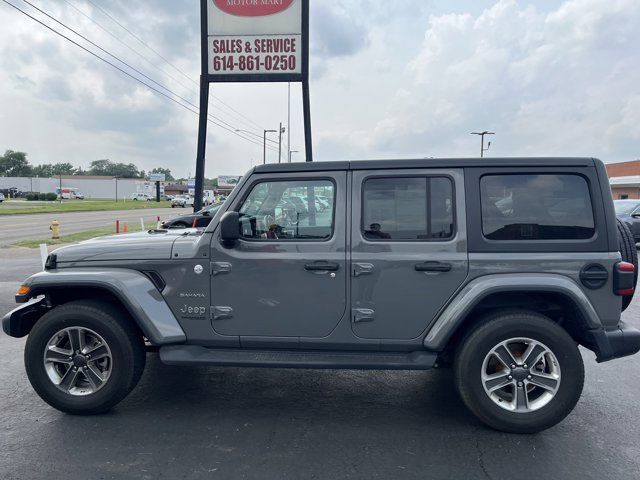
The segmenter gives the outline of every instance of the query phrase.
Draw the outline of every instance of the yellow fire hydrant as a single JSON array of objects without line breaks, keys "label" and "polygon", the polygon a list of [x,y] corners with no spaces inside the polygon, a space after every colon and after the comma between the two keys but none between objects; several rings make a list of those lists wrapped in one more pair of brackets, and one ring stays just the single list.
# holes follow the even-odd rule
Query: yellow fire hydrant
[{"label": "yellow fire hydrant", "polygon": [[59,226],[60,224],[58,220],[53,220],[50,226],[50,230],[52,231],[52,239],[59,239]]}]

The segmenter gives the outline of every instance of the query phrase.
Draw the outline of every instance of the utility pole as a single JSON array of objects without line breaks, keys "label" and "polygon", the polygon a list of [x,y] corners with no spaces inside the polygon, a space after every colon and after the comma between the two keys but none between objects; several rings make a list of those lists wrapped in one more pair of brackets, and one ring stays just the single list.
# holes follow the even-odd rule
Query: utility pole
[{"label": "utility pole", "polygon": [[489,150],[491,143],[489,140],[488,145],[486,149],[484,147],[484,136],[487,135],[495,135],[495,132],[484,131],[482,132],[471,132],[472,135],[477,135],[481,137],[481,144],[480,157],[483,158],[484,156],[484,152],[488,150]]},{"label": "utility pole", "polygon": [[267,133],[274,133],[277,131],[275,130],[266,130],[266,128],[263,132],[263,165],[266,164],[266,143],[267,139],[266,137]]},{"label": "utility pole", "polygon": [[291,117],[291,82],[288,82],[288,87],[287,118],[287,147],[289,163],[290,163],[290,159],[291,145],[290,141],[291,139],[291,129],[290,125]]},{"label": "utility pole", "polygon": [[285,132],[286,128],[282,126],[282,123],[280,123],[279,134],[279,148],[278,152],[279,154],[278,159],[278,163],[281,163],[282,142],[282,134]]},{"label": "utility pole", "polygon": [[116,176],[114,177],[115,183],[115,198],[116,204],[118,201],[118,177]]}]

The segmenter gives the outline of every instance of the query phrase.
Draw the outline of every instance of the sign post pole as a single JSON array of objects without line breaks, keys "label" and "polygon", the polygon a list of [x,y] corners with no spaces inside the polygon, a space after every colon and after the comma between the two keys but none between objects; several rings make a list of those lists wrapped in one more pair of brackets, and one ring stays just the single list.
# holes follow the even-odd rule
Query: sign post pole
[{"label": "sign post pole", "polygon": [[[281,0],[268,2],[217,0],[200,0],[201,10],[201,57],[200,106],[194,208],[200,210],[203,197],[209,91],[209,84],[218,82],[302,82],[306,161],[313,161],[312,147],[309,82],[309,0]],[[279,162],[281,157],[282,141],[282,127],[279,133]],[[263,162],[266,156],[266,138],[263,139]],[[290,150],[289,140],[286,150]]]},{"label": "sign post pole", "polygon": [[208,108],[209,100],[209,82],[206,78],[208,71],[208,15],[207,0],[200,0],[201,32],[201,65],[200,88],[199,121],[197,151],[196,161],[194,211],[199,211],[202,207],[204,191],[205,161],[207,134]]},{"label": "sign post pole", "polygon": [[311,125],[310,100],[309,71],[309,0],[303,0],[302,5],[302,87],[305,140],[306,162],[313,162],[313,151]]}]

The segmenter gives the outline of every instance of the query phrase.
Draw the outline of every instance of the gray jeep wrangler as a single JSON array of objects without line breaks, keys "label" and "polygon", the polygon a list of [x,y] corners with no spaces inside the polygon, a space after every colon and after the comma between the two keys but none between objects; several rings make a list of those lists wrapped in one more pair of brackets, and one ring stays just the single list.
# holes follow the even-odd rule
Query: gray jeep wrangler
[{"label": "gray jeep wrangler", "polygon": [[37,393],[54,408],[73,414],[96,414],[112,408],[134,388],[143,372],[147,350],[158,350],[161,361],[170,365],[423,370],[452,364],[456,387],[468,408],[485,424],[507,432],[536,432],[554,425],[571,412],[581,395],[585,371],[578,344],[594,352],[598,363],[636,353],[640,348],[640,332],[622,323],[620,314],[630,301],[636,284],[637,253],[629,230],[616,219],[604,164],[591,158],[456,159],[372,161],[269,165],[255,168],[246,175],[204,231],[157,231],[101,238],[57,250],[48,257],[45,270],[27,279],[15,298],[22,306],[3,317],[3,331],[14,337],[27,336],[25,360],[28,377]]}]

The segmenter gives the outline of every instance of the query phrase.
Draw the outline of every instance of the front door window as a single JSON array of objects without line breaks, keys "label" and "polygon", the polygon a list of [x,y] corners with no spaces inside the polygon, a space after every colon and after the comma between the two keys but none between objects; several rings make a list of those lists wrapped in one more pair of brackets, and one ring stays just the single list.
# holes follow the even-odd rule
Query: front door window
[{"label": "front door window", "polygon": [[269,181],[256,184],[240,208],[241,236],[244,240],[265,241],[298,241],[302,240],[321,241],[329,239],[333,235],[334,213],[334,183],[329,180],[297,180],[295,181]]}]

